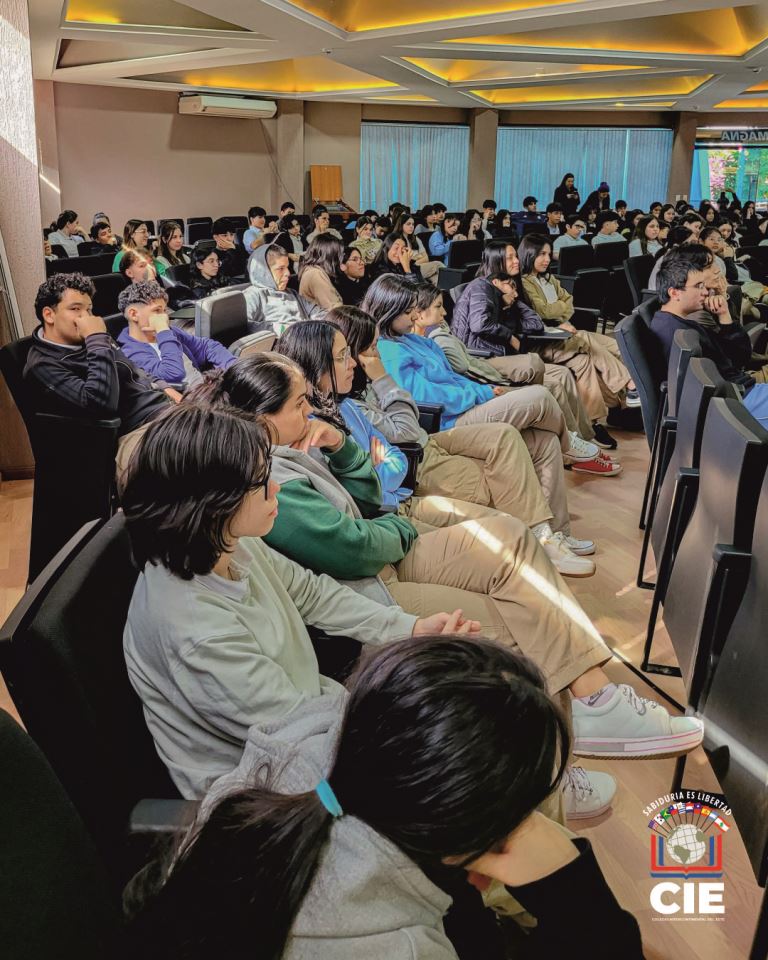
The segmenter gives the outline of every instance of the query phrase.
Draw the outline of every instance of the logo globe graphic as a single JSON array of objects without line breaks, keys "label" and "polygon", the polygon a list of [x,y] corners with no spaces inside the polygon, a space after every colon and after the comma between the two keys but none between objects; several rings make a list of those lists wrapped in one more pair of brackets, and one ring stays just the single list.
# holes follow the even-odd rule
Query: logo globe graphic
[{"label": "logo globe graphic", "polygon": [[666,850],[669,857],[677,863],[686,866],[696,863],[707,854],[707,845],[703,832],[693,824],[687,823],[676,827],[665,841]]}]

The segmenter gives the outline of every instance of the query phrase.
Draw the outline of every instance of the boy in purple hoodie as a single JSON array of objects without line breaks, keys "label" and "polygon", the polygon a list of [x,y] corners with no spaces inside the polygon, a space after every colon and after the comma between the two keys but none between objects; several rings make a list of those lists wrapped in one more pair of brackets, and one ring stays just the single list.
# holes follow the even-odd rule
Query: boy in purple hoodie
[{"label": "boy in purple hoodie", "polygon": [[208,368],[227,368],[237,359],[223,346],[215,340],[199,337],[171,326],[167,312],[168,296],[158,281],[133,282],[119,294],[118,308],[128,322],[128,327],[121,331],[117,339],[124,354],[134,363],[155,378],[184,387],[192,386],[201,379],[201,373]]}]

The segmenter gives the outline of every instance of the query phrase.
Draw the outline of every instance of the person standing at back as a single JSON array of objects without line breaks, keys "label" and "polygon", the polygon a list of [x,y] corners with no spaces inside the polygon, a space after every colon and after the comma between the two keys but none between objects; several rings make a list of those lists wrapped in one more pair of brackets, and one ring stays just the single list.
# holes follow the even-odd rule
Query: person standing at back
[{"label": "person standing at back", "polygon": [[560,204],[566,217],[574,214],[578,211],[580,200],[580,195],[578,190],[575,185],[574,173],[566,173],[561,182],[554,192],[553,201]]}]

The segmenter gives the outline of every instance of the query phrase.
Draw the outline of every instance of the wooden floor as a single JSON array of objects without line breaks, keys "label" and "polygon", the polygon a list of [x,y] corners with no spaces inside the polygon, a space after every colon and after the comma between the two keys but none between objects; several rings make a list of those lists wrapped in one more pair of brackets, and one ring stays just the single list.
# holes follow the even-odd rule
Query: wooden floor
[{"label": "wooden floor", "polygon": [[[669,791],[674,765],[672,760],[585,762],[584,767],[610,771],[620,783],[612,811],[578,830],[590,838],[607,877],[620,902],[638,918],[643,935],[647,960],[734,960],[747,957],[762,892],[757,886],[735,825],[725,837],[725,914],[722,922],[655,922],[648,899],[653,880],[649,875],[649,832],[642,808]],[[643,436],[617,433],[624,472],[616,478],[599,479],[568,473],[568,483],[574,533],[597,540],[597,575],[589,579],[568,582],[612,649],[636,666],[639,662],[651,595],[634,586],[641,539],[637,521],[649,452]],[[24,591],[31,513],[31,481],[0,484],[0,623]],[[720,789],[702,750],[689,756],[684,786],[690,789]],[[618,682],[631,682],[642,695],[655,696],[619,659],[608,666],[608,673]],[[664,662],[675,662],[662,624],[658,627],[654,659]],[[681,681],[654,676],[653,680],[679,702],[684,702]],[[0,707],[13,708],[0,681]],[[590,947],[584,943],[582,953],[587,957]]]}]

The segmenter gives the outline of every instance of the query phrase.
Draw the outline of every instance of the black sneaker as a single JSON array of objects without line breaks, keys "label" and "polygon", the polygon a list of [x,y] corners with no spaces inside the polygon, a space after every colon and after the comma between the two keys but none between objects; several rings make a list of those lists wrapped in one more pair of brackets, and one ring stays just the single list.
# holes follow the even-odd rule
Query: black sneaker
[{"label": "black sneaker", "polygon": [[612,450],[617,448],[617,442],[608,432],[604,425],[596,422],[593,426],[595,436],[591,441],[604,449],[610,449]]}]

